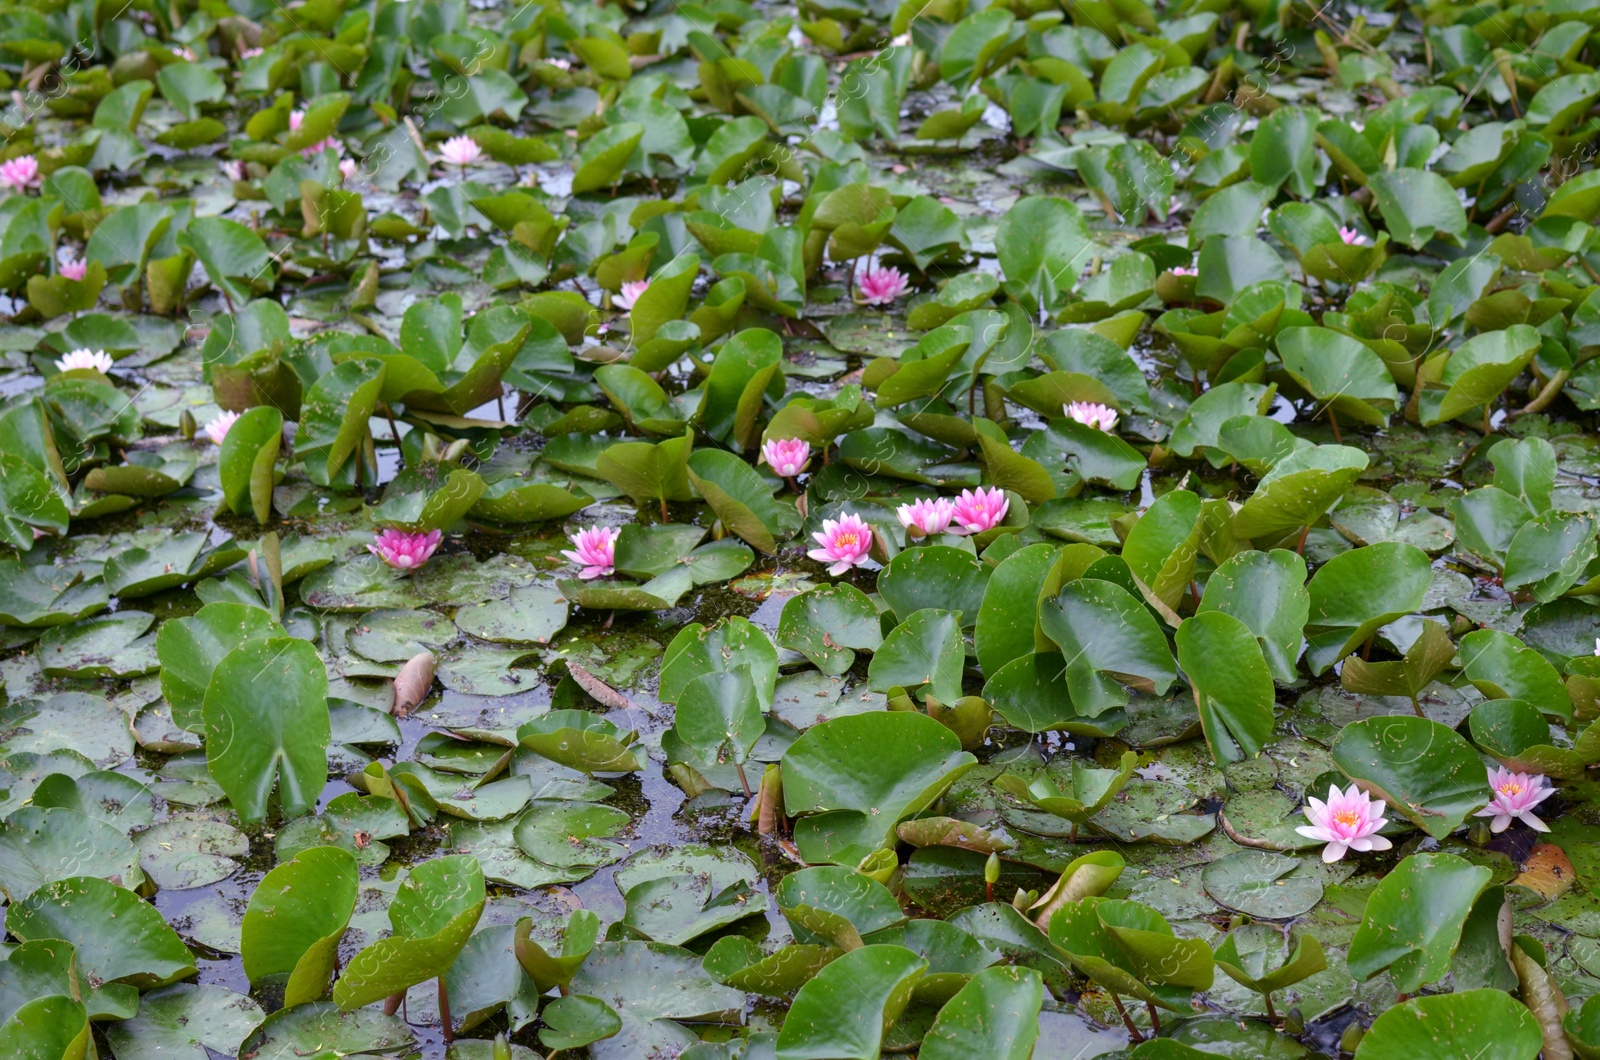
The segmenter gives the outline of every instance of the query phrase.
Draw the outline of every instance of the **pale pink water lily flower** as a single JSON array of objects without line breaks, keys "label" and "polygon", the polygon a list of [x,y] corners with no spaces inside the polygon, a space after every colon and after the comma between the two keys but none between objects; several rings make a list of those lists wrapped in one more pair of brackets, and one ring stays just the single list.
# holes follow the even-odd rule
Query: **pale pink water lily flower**
[{"label": "pale pink water lily flower", "polygon": [[235,182],[246,180],[247,172],[244,162],[237,160],[227,160],[220,163],[221,171],[226,179]]},{"label": "pale pink water lily flower", "polygon": [[770,439],[763,444],[761,451],[761,459],[771,467],[775,474],[787,479],[792,478],[804,471],[811,457],[811,446],[803,439]]},{"label": "pale pink water lily flower", "polygon": [[329,137],[317,143],[302,149],[299,154],[306,158],[312,158],[331,148],[336,154],[343,155],[344,147],[342,141],[334,137]]},{"label": "pale pink water lily flower", "polygon": [[908,287],[908,278],[896,268],[871,268],[861,279],[859,285],[860,293],[868,305],[888,305],[904,294]]},{"label": "pale pink water lily flower", "polygon": [[62,277],[79,282],[85,278],[88,264],[85,259],[69,258],[59,264],[59,272]]},{"label": "pale pink water lily flower", "polygon": [[41,180],[38,163],[35,157],[30,154],[10,159],[0,164],[0,183],[19,191],[39,187]]},{"label": "pale pink water lily flower", "polygon": [[862,564],[867,558],[873,543],[873,528],[863,519],[855,513],[845,513],[837,520],[823,520],[823,531],[814,533],[814,538],[821,547],[807,551],[807,555],[817,561],[831,564],[827,572],[834,576],[841,575],[851,568]]},{"label": "pale pink water lily flower", "polygon": [[1322,856],[1324,862],[1331,863],[1341,859],[1348,849],[1363,852],[1390,850],[1392,845],[1388,839],[1376,834],[1388,821],[1383,817],[1385,802],[1372,800],[1369,795],[1352,783],[1346,791],[1331,784],[1327,803],[1309,796],[1303,811],[1311,825],[1297,827],[1296,831],[1304,837],[1326,843]]},{"label": "pale pink water lily flower", "polygon": [[481,147],[469,136],[457,136],[446,140],[441,149],[441,157],[444,163],[465,167],[479,160],[483,153]]},{"label": "pale pink water lily flower", "polygon": [[1549,832],[1549,827],[1531,811],[1556,792],[1543,774],[1515,773],[1501,766],[1488,772],[1488,780],[1493,796],[1489,804],[1475,813],[1476,817],[1491,817],[1490,830],[1494,833],[1504,832],[1515,818],[1537,832]]},{"label": "pale pink water lily flower", "polygon": [[975,491],[966,489],[953,501],[954,515],[953,524],[949,529],[950,533],[962,536],[983,532],[998,526],[1009,508],[1009,500],[999,487],[980,488]]},{"label": "pale pink water lily flower", "polygon": [[290,131],[296,131],[300,129],[304,121],[305,115],[305,110],[292,110],[289,119],[289,125]]},{"label": "pale pink water lily flower", "polygon": [[260,47],[250,47],[243,49],[240,53],[240,60],[247,61],[256,58],[264,54],[264,49]]},{"label": "pale pink water lily flower", "polygon": [[422,532],[409,532],[391,528],[375,532],[375,543],[367,546],[370,552],[392,568],[404,571],[415,570],[428,560],[437,548],[442,538],[441,530]]},{"label": "pale pink water lily flower", "polygon": [[1106,432],[1113,431],[1118,421],[1118,412],[1106,405],[1095,402],[1071,402],[1063,406],[1066,416],[1078,423]]},{"label": "pale pink water lily flower", "polygon": [[563,58],[547,58],[544,61],[562,71],[566,71],[571,69],[571,61]]},{"label": "pale pink water lily flower", "polygon": [[1360,233],[1359,230],[1353,227],[1346,227],[1340,226],[1339,233],[1341,239],[1344,244],[1349,245],[1362,246],[1367,245],[1368,241],[1367,237]]},{"label": "pale pink water lily flower", "polygon": [[642,280],[623,283],[619,292],[612,297],[612,305],[619,310],[631,312],[640,296],[650,287],[650,280]]},{"label": "pale pink water lily flower", "polygon": [[568,535],[575,549],[562,551],[561,555],[582,567],[579,577],[585,580],[612,575],[615,570],[615,543],[620,534],[620,528],[596,526]]},{"label": "pale pink water lily flower", "polygon": [[950,499],[939,497],[930,499],[924,498],[909,504],[901,504],[897,510],[897,518],[907,530],[914,530],[924,537],[947,531],[955,515],[955,505]]},{"label": "pale pink water lily flower", "polygon": [[1198,271],[1196,267],[1186,266],[1179,266],[1170,270],[1173,276],[1182,277],[1198,277]]},{"label": "pale pink water lily flower", "polygon": [[89,369],[105,374],[114,366],[113,358],[102,350],[77,349],[66,354],[54,362],[57,369],[62,372],[83,369]]},{"label": "pale pink water lily flower", "polygon": [[345,158],[340,161],[339,165],[339,169],[342,179],[347,181],[353,178],[358,171],[359,167],[358,163],[354,159]]},{"label": "pale pink water lily flower", "polygon": [[240,417],[239,413],[228,410],[224,410],[204,427],[204,431],[214,444],[221,446],[227,434],[233,425]]}]

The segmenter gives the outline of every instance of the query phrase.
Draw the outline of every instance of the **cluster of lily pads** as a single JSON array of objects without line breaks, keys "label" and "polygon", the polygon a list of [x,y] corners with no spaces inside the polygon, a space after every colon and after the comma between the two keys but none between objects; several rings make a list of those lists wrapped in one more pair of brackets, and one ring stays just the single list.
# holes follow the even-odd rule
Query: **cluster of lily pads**
[{"label": "cluster of lily pads", "polygon": [[1600,295],[1600,42],[1592,3],[1307,5],[1295,0],[827,3],[197,2],[0,4],[0,637],[1,1054],[49,1060],[382,1055],[817,1060],[999,1056],[1600,1057],[1600,528]]}]

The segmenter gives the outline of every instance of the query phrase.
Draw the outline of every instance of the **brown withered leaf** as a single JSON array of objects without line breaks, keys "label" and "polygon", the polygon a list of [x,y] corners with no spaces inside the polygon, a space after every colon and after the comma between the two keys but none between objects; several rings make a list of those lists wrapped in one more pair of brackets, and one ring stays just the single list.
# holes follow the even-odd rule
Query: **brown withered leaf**
[{"label": "brown withered leaf", "polygon": [[1575,880],[1574,866],[1562,848],[1553,844],[1541,844],[1534,847],[1521,873],[1511,883],[1515,885],[1526,887],[1548,900],[1558,898],[1572,887]]}]

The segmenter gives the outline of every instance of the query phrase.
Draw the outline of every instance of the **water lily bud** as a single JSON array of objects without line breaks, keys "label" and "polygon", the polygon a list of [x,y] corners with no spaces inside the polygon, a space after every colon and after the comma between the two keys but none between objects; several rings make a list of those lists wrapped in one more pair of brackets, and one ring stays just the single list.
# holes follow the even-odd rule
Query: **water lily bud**
[{"label": "water lily bud", "polygon": [[463,438],[454,441],[445,449],[440,459],[440,463],[456,463],[469,448],[470,440]]},{"label": "water lily bud", "polygon": [[984,873],[986,883],[992,885],[999,881],[1001,870],[1001,862],[997,853],[991,852],[986,862]]},{"label": "water lily bud", "polygon": [[493,1044],[493,1060],[512,1060],[512,1053],[510,1045],[502,1031],[496,1037]]},{"label": "water lily bud", "polygon": [[404,718],[426,698],[431,687],[435,672],[435,661],[431,653],[423,652],[408,661],[394,680],[394,716]]},{"label": "water lily bud", "polygon": [[1290,1009],[1284,1020],[1283,1030],[1287,1034],[1293,1036],[1301,1036],[1305,1030],[1305,1022],[1301,1009],[1297,1006]]},{"label": "water lily bud", "polygon": [[179,431],[185,440],[193,440],[198,430],[196,419],[190,410],[186,409],[180,414],[179,425]]},{"label": "water lily bud", "polygon": [[1365,1033],[1365,1028],[1358,1022],[1353,1022],[1347,1026],[1340,1039],[1339,1047],[1342,1054],[1353,1055]]}]

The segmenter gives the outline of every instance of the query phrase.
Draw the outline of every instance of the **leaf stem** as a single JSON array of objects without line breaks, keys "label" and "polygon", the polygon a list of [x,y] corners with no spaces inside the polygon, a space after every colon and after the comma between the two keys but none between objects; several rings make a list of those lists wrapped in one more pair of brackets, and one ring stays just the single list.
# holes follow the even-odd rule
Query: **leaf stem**
[{"label": "leaf stem", "polygon": [[404,469],[405,461],[401,441],[390,405],[386,401],[383,406],[386,419],[393,439],[396,444],[400,465]]},{"label": "leaf stem", "polygon": [[437,978],[438,996],[442,1034],[444,1042],[448,1047],[453,1041],[453,1022],[450,1010],[447,988],[445,979],[442,975]]},{"label": "leaf stem", "polygon": [[1135,1042],[1142,1042],[1146,1039],[1134,1023],[1124,1007],[1120,996],[1114,992],[1109,993],[1117,1010],[1130,1034]]}]

